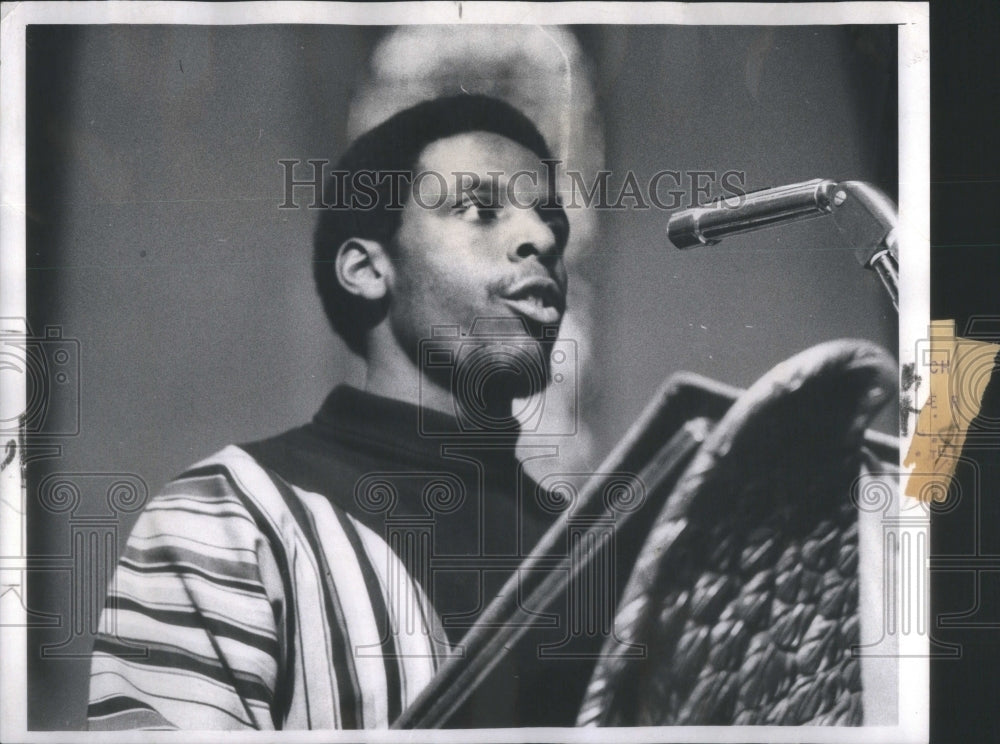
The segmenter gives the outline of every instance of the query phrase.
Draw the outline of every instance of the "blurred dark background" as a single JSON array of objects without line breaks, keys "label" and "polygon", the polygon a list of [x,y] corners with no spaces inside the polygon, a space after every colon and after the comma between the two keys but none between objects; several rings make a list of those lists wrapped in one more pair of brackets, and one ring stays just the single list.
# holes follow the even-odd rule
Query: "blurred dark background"
[{"label": "blurred dark background", "polygon": [[[931,318],[954,320],[957,335],[1000,344],[1000,209],[1000,149],[996,145],[996,133],[1000,128],[1000,66],[995,41],[1000,35],[1000,4],[989,0],[973,0],[961,3],[930,3],[931,80]],[[1000,377],[995,361],[978,416],[972,423],[949,498],[956,506],[932,522],[932,554],[964,569],[931,572],[932,634],[937,641],[958,646],[959,657],[931,659],[931,742],[996,741],[996,704],[998,688],[996,674],[1000,661],[1000,574],[989,568],[1000,552]],[[964,614],[960,622],[947,625],[942,615]]]},{"label": "blurred dark background", "polygon": [[[133,475],[153,494],[173,475],[228,443],[254,440],[310,418],[333,384],[359,380],[360,368],[329,331],[312,286],[309,258],[315,212],[276,208],[283,201],[281,159],[336,158],[346,145],[347,104],[383,29],[364,27],[259,26],[34,26],[28,29],[28,291],[30,328],[60,327],[64,337],[80,340],[80,434],[64,440],[61,458],[37,461],[28,472],[29,548],[34,555],[64,555],[70,551],[70,520],[38,506],[38,486],[52,473]],[[594,87],[605,133],[605,165],[617,174],[633,168],[642,183],[658,170],[745,170],[748,190],[820,177],[870,180],[896,196],[896,29],[888,27],[588,27],[572,29],[595,69]],[[786,357],[820,341],[846,336],[867,338],[897,352],[897,318],[873,275],[862,271],[826,220],[751,235],[704,251],[678,252],[666,240],[667,213],[655,209],[601,213],[595,247],[577,264],[580,277],[594,288],[593,363],[579,379],[583,421],[592,433],[597,461],[616,442],[665,376],[682,368],[745,387]],[[81,727],[86,703],[88,624],[70,627],[29,632],[29,727],[58,729]],[[72,585],[66,573],[32,578],[28,598],[32,609],[68,617]],[[79,514],[102,511],[103,485],[84,493]],[[43,645],[61,643],[72,632],[74,641],[40,663]],[[116,519],[119,549],[135,515]],[[892,432],[897,414],[889,410],[878,423]]]}]

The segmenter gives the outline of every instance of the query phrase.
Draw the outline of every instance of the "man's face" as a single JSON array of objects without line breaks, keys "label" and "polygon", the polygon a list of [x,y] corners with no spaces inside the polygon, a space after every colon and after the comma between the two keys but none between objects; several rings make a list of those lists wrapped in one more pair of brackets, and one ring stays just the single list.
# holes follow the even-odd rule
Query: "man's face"
[{"label": "man's face", "polygon": [[[490,319],[476,329],[502,327],[493,318],[524,325],[532,338],[542,337],[544,327],[558,329],[565,307],[567,280],[563,257],[568,231],[566,215],[551,196],[547,170],[532,151],[500,135],[483,132],[469,132],[434,141],[423,150],[416,169],[442,176],[418,178],[404,208],[393,251],[395,269],[390,290],[390,321],[397,343],[414,359],[421,339],[429,338],[434,325],[456,325],[467,335],[476,319]],[[547,367],[551,338],[533,350],[535,360],[541,352]],[[526,334],[519,340],[525,348]],[[476,176],[455,176],[459,172]]]}]

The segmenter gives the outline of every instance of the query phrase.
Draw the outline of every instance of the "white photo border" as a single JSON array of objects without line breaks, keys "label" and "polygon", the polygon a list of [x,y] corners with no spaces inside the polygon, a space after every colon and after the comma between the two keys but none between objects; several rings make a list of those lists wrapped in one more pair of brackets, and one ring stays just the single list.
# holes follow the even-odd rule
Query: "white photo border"
[{"label": "white photo border", "polygon": [[[915,364],[917,343],[927,335],[929,322],[929,98],[929,4],[860,2],[783,4],[753,3],[644,3],[572,2],[551,4],[520,2],[276,3],[118,2],[6,2],[2,7],[0,86],[0,156],[4,165],[0,172],[0,318],[26,318],[25,67],[25,32],[28,24],[186,24],[191,25],[290,24],[400,25],[411,24],[599,24],[770,25],[889,24],[898,26],[899,144],[899,207],[901,234],[899,364]],[[898,724],[894,726],[836,727],[672,727],[604,729],[507,729],[408,731],[283,732],[276,735],[285,741],[446,742],[556,741],[815,742],[926,742],[929,728],[929,668],[927,636],[915,634],[900,635]],[[0,605],[0,696],[0,739],[7,741],[135,742],[136,733],[42,732],[27,730],[26,631],[21,601],[12,601],[24,587],[25,525],[8,518],[0,521],[0,572],[6,599]],[[273,741],[275,732],[143,732],[143,742]],[[0,497],[7,506],[22,503],[22,486],[19,467],[9,467],[0,475]],[[8,385],[0,392],[12,407],[25,404],[25,387]],[[928,597],[910,609],[929,617]],[[926,565],[904,566],[900,570],[928,571]]]}]

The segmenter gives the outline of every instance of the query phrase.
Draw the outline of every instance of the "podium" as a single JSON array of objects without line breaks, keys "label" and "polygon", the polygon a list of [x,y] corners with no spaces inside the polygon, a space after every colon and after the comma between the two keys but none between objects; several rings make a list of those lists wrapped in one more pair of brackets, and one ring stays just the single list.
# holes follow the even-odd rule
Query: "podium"
[{"label": "podium", "polygon": [[[687,373],[668,379],[632,427],[461,642],[462,654],[451,659],[393,727],[723,725],[859,725],[865,721],[863,677],[857,646],[860,642],[858,505],[852,497],[865,472],[899,459],[894,438],[868,431],[873,416],[896,395],[896,365],[886,352],[867,342],[842,339],[815,346],[778,365],[745,392]],[[490,691],[512,684],[524,686],[518,720],[489,717]],[[552,642],[553,617],[562,636]]]}]

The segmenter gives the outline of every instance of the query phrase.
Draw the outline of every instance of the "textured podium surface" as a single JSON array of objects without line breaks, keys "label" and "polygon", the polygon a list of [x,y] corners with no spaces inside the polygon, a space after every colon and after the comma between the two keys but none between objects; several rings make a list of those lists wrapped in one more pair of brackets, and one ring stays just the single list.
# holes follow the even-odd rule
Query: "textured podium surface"
[{"label": "textured podium surface", "polygon": [[[655,521],[618,605],[614,641],[598,661],[578,716],[578,725],[655,725],[824,724],[857,725],[863,723],[861,662],[851,648],[859,643],[858,576],[858,514],[851,488],[873,455],[865,449],[865,430],[875,412],[895,394],[895,364],[882,349],[861,341],[836,341],[814,347],[777,366],[737,400],[696,454]],[[623,642],[646,645],[645,658],[627,657],[619,652]]]}]

